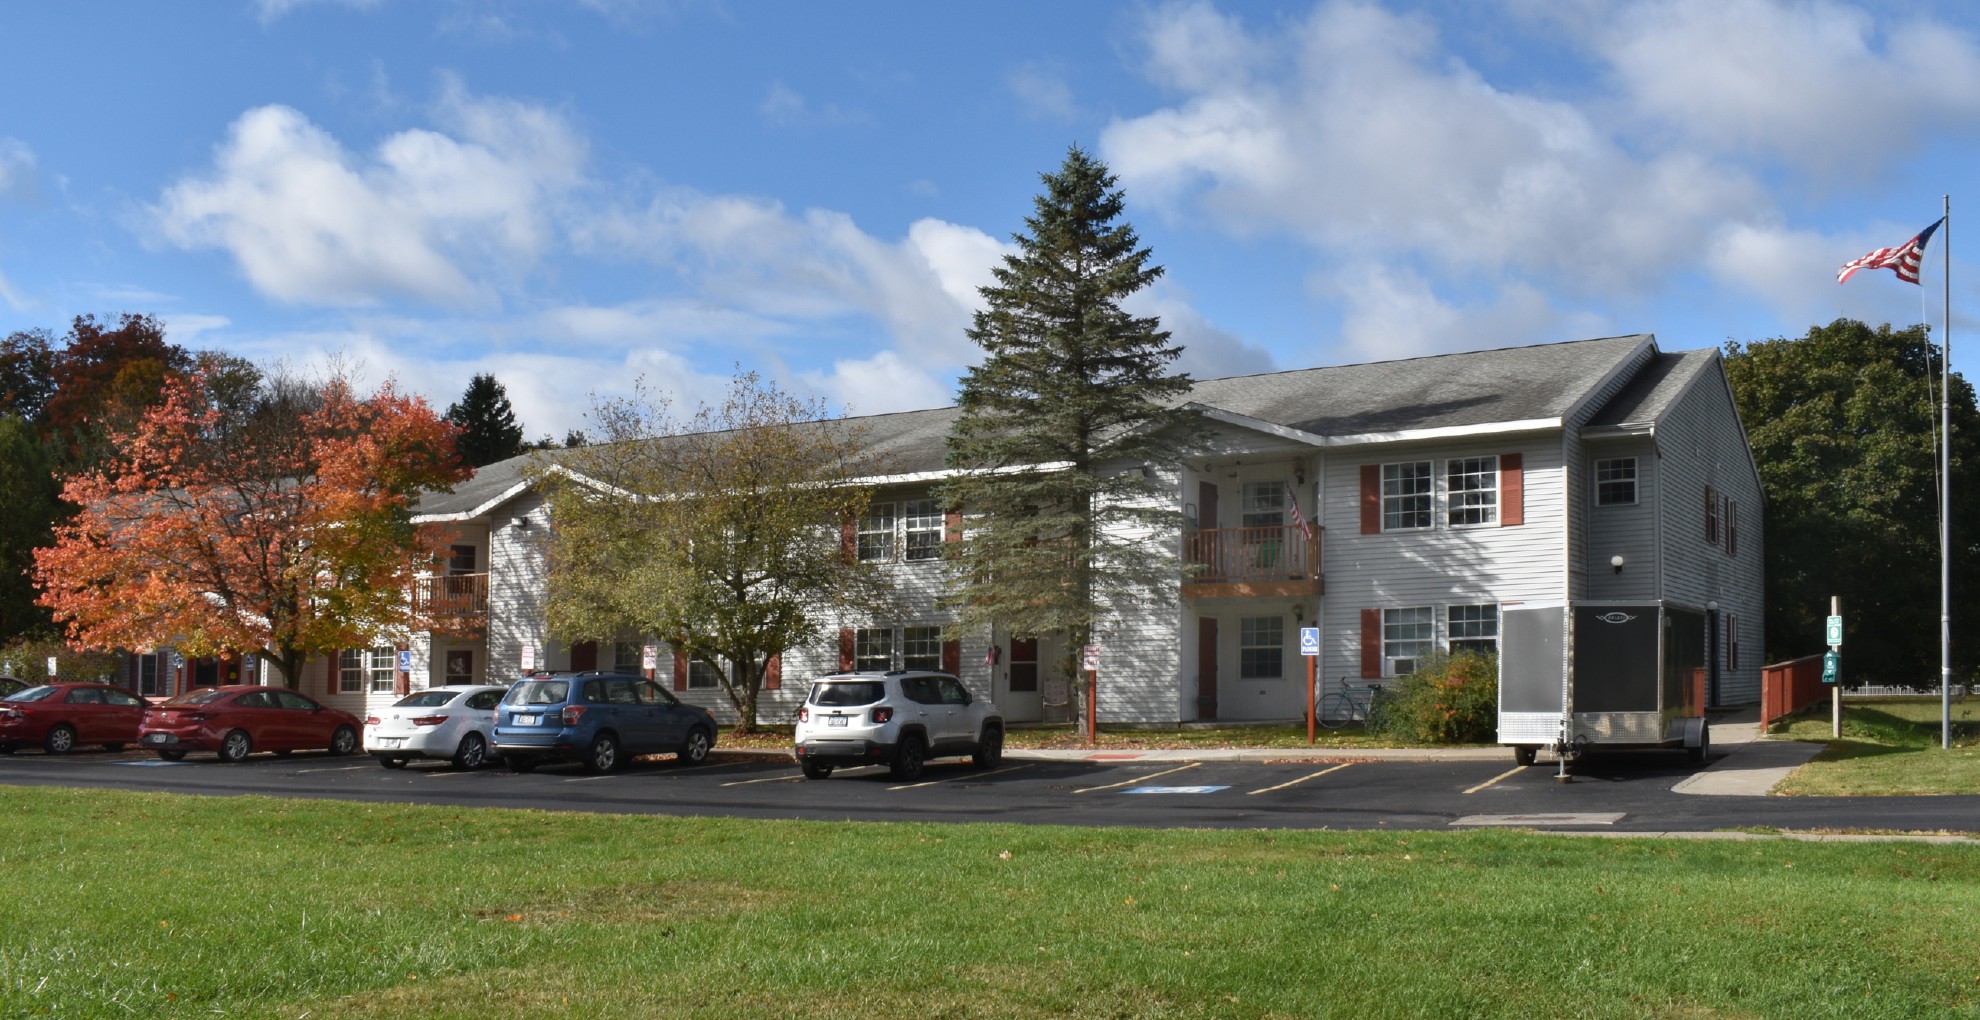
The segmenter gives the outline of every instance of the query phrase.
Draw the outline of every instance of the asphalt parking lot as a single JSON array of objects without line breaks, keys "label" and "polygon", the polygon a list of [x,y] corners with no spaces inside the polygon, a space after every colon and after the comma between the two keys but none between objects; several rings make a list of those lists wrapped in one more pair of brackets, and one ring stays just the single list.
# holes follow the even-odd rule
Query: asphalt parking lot
[{"label": "asphalt parking lot", "polygon": [[1170,827],[1439,830],[1496,826],[1587,832],[1706,832],[1748,828],[1980,832],[1980,796],[1921,798],[1784,798],[1753,796],[1692,797],[1673,789],[1696,771],[1679,753],[1637,752],[1587,757],[1573,769],[1573,782],[1560,783],[1551,764],[1516,769],[1508,759],[1444,761],[1104,761],[1008,759],[997,769],[979,770],[962,761],[936,761],[919,782],[897,782],[880,766],[841,770],[826,780],[805,780],[789,758],[719,752],[705,765],[685,768],[665,758],[638,761],[617,772],[592,776],[575,767],[553,767],[522,775],[497,767],[464,773],[440,762],[387,771],[367,757],[257,756],[231,767],[202,756],[171,764],[138,752],[97,752],[54,757],[28,752],[0,758],[0,785],[68,786],[209,795],[258,795],[474,807],[771,818]]}]

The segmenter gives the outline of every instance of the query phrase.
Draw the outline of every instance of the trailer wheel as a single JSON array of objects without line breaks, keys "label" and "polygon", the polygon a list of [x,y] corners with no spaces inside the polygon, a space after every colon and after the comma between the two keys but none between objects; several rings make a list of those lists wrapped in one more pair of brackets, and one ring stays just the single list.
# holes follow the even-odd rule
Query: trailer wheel
[{"label": "trailer wheel", "polygon": [[1535,765],[1538,748],[1530,745],[1515,745],[1513,749],[1515,764],[1522,767]]},{"label": "trailer wheel", "polygon": [[1703,764],[1707,761],[1709,753],[1709,724],[1701,722],[1699,732],[1699,742],[1697,746],[1687,749],[1689,760],[1695,764]]}]

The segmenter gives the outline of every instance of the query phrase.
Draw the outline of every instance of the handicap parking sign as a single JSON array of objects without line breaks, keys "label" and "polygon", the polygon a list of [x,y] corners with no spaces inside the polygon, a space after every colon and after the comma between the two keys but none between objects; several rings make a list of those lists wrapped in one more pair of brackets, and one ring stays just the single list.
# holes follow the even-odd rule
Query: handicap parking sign
[{"label": "handicap parking sign", "polygon": [[397,654],[397,667],[400,672],[411,672],[413,667],[413,654],[411,650],[399,650]]},{"label": "handicap parking sign", "polygon": [[1300,629],[1299,641],[1300,645],[1300,654],[1304,656],[1315,656],[1319,655],[1320,633],[1319,627],[1304,627]]}]

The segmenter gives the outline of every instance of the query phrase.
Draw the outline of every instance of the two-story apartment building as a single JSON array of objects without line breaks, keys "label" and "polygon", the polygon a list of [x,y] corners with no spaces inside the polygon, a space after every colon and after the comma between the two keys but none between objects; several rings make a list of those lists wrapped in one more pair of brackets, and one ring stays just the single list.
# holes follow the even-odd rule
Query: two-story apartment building
[{"label": "two-story apartment building", "polygon": [[[1500,606],[1518,602],[1664,599],[1705,616],[1712,704],[1757,700],[1762,657],[1761,486],[1717,351],[1662,352],[1649,334],[1200,381],[1188,398],[1212,424],[1212,439],[1181,463],[1140,465],[1192,523],[1180,533],[1146,536],[1190,565],[1166,597],[1098,627],[1100,719],[1131,723],[1298,718],[1306,704],[1298,628],[1320,627],[1323,687],[1347,677],[1396,677],[1436,650],[1497,647]],[[419,521],[447,531],[452,552],[444,570],[421,580],[414,598],[453,622],[402,643],[413,652],[410,676],[394,677],[391,640],[314,663],[303,687],[348,708],[388,700],[395,687],[510,678],[530,668],[647,670],[720,715],[732,714],[712,671],[630,633],[612,642],[562,643],[544,627],[548,507],[524,480],[523,457],[486,467],[470,482],[421,502]],[[813,647],[786,650],[759,710],[764,721],[782,720],[804,696],[806,677],[843,668],[947,667],[1017,721],[1067,717],[1067,650],[1052,636],[1017,636],[997,627],[957,635],[937,599],[946,580],[940,547],[969,518],[935,503],[954,407],[866,417],[867,442],[890,466],[870,515],[849,527],[852,554],[885,564],[908,606],[897,620],[843,620]]]}]

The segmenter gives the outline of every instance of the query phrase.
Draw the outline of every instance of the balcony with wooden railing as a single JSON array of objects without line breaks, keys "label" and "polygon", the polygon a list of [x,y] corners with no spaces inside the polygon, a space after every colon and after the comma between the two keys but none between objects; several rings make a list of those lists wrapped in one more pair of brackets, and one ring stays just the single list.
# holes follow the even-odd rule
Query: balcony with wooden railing
[{"label": "balcony with wooden railing", "polygon": [[425,576],[415,579],[413,590],[413,610],[416,618],[433,631],[464,636],[477,636],[485,629],[488,609],[489,574],[485,573],[458,574]]},{"label": "balcony with wooden railing", "polygon": [[1308,597],[1324,595],[1321,528],[1309,532],[1295,525],[1198,529],[1185,534],[1184,555],[1187,572],[1182,593],[1187,599],[1255,596]]}]

